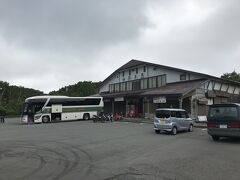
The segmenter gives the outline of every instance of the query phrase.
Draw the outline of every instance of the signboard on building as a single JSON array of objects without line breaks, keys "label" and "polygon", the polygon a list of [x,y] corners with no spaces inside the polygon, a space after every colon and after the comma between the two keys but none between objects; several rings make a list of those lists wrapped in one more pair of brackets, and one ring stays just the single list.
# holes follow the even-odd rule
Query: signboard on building
[{"label": "signboard on building", "polygon": [[118,97],[114,98],[115,103],[116,102],[119,102],[124,101],[124,97]]},{"label": "signboard on building", "polygon": [[166,103],[166,97],[162,96],[160,97],[154,97],[153,99],[153,103]]}]

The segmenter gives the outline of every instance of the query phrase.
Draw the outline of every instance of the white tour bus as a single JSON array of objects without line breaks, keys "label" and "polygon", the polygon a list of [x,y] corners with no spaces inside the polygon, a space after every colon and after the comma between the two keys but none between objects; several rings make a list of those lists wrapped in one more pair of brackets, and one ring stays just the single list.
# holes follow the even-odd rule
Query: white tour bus
[{"label": "white tour bus", "polygon": [[58,96],[35,96],[26,99],[24,105],[21,122],[26,123],[43,123],[59,121],[77,120],[82,119],[87,120],[91,118],[99,112],[103,110],[103,101],[102,97],[78,97]]}]

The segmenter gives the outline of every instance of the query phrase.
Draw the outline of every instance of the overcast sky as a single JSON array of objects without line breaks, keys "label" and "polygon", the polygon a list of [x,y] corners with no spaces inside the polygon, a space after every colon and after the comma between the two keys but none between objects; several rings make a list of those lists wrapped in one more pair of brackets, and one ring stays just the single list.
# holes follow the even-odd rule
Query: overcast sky
[{"label": "overcast sky", "polygon": [[40,90],[46,93],[80,81],[102,81],[120,66],[132,59],[136,59],[208,74],[218,77],[226,72],[240,71],[240,0],[123,0],[119,1],[113,0],[0,0],[0,80],[8,82],[12,85],[19,85]]}]

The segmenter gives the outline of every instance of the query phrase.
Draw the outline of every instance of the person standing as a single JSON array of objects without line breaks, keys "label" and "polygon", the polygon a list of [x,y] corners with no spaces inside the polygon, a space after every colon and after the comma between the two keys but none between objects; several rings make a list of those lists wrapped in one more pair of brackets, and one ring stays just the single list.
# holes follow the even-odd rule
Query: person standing
[{"label": "person standing", "polygon": [[4,116],[2,115],[0,115],[1,123],[4,123],[5,121]]}]

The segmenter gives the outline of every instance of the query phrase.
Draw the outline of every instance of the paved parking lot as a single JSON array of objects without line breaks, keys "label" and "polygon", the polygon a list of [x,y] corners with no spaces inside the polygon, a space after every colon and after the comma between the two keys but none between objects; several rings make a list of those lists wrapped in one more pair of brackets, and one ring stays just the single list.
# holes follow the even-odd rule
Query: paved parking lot
[{"label": "paved parking lot", "polygon": [[27,125],[21,125],[18,119],[6,119],[6,124],[0,124],[0,180],[18,179],[61,180],[68,179],[113,180],[142,179],[153,180],[157,179],[170,180],[182,180],[209,179],[213,180],[226,179],[234,179],[239,180],[240,174],[240,140],[232,140],[226,139],[219,142],[213,142],[204,129],[196,129],[191,133],[181,133],[176,136],[165,134],[156,135],[154,132],[151,124],[128,123],[124,122],[110,123],[93,123],[90,121],[82,121],[59,123]]}]

